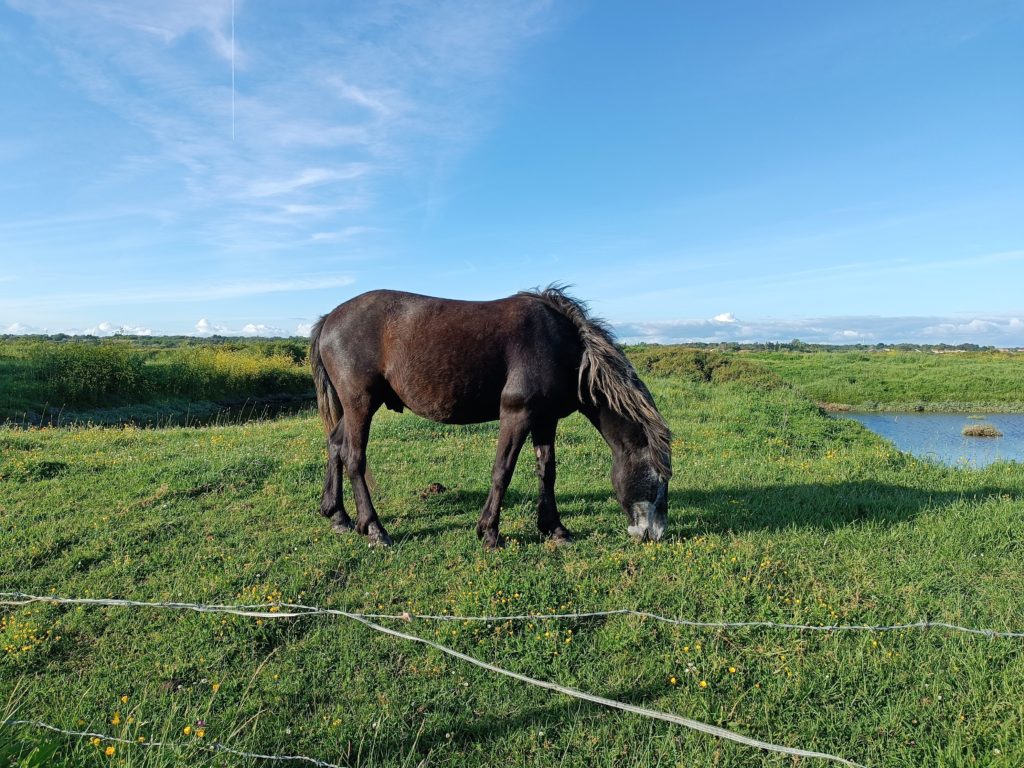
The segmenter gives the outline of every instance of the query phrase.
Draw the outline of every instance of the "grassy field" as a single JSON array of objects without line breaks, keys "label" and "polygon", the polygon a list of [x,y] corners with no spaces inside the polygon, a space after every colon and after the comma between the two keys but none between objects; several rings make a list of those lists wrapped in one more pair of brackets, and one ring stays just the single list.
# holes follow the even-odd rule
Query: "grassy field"
[{"label": "grassy field", "polygon": [[819,352],[767,352],[749,353],[749,358],[765,366],[815,400],[826,403],[850,405],[859,410],[903,411],[918,408],[929,411],[952,411],[991,410],[1003,412],[1024,412],[1024,354],[995,352],[950,352],[939,354],[932,352]]},{"label": "grassy field", "polygon": [[313,396],[306,357],[306,344],[303,340],[189,339],[185,338],[77,339],[0,337],[0,423],[9,422],[22,425],[88,423],[182,423],[187,419],[207,419],[219,414],[228,405],[256,404],[261,401],[299,400]]},{"label": "grassy field", "polygon": [[[591,426],[577,416],[560,425],[558,501],[577,543],[554,549],[536,535],[531,457],[524,451],[502,515],[508,548],[487,554],[476,541],[473,527],[487,491],[496,427],[444,427],[407,415],[379,412],[370,446],[380,512],[397,546],[373,551],[356,535],[334,535],[316,514],[324,461],[322,432],[312,417],[196,429],[0,429],[0,588],[45,594],[236,603],[296,602],[361,611],[500,615],[633,608],[693,619],[886,624],[928,618],[983,627],[1021,630],[1024,613],[1024,466],[1010,463],[972,471],[941,467],[898,453],[855,423],[827,419],[807,396],[747,360],[637,356],[647,379],[675,434],[669,533],[660,544],[634,545],[610,490],[610,453]],[[216,739],[251,752],[308,755],[346,766],[639,766],[658,765],[783,766],[793,761],[524,686],[340,618],[269,621],[183,613],[39,605],[0,612],[0,717],[37,718],[69,728],[173,743],[159,750],[47,736],[31,729],[0,729],[0,755],[16,755],[15,765],[101,766],[256,765],[198,749]],[[479,624],[394,623],[396,627],[519,672],[723,726],[761,739],[837,754],[870,766],[1007,766],[1024,764],[1023,642],[927,631],[874,634],[806,633],[775,629],[697,630],[633,618],[608,619]],[[28,757],[33,749],[56,750],[52,758]],[[420,497],[436,481],[449,490]]]}]

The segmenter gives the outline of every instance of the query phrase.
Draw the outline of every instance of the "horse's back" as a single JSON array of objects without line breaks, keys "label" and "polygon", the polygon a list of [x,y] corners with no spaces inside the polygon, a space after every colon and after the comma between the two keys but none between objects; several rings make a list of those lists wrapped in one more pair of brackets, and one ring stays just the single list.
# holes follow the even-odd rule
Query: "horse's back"
[{"label": "horse's back", "polygon": [[575,393],[582,348],[576,329],[566,317],[531,296],[517,296],[491,301],[449,300],[383,289],[362,294],[337,307],[325,320],[320,342],[321,354],[339,392],[353,388],[374,392],[392,408],[406,407],[425,418],[452,423],[472,423],[497,419],[503,408],[523,406],[546,409],[559,417],[575,410]]}]

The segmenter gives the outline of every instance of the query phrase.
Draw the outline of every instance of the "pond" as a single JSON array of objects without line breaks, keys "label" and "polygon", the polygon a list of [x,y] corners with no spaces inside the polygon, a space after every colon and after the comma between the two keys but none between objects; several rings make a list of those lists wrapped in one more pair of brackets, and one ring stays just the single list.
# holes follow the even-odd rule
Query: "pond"
[{"label": "pond", "polygon": [[[999,460],[1024,461],[1024,414],[997,414],[903,413],[850,412],[834,414],[838,417],[854,419],[895,445],[899,450],[953,466],[983,467]],[[961,434],[965,426],[992,425],[1002,433],[1002,437],[966,437]]]}]

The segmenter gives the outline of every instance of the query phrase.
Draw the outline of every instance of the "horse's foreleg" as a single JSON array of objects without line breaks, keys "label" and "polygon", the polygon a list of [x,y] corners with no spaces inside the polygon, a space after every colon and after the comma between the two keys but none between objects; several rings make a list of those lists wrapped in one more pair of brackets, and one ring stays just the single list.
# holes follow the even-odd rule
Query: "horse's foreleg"
[{"label": "horse's foreleg", "polygon": [[557,509],[554,490],[556,475],[556,466],[554,444],[557,421],[542,427],[535,427],[533,431],[533,440],[537,461],[537,474],[539,479],[538,528],[543,535],[550,536],[554,542],[571,542],[571,534],[562,524]]},{"label": "horse's foreleg", "polygon": [[333,530],[337,532],[351,531],[354,526],[343,506],[342,489],[342,482],[344,470],[343,460],[344,444],[344,426],[343,421],[339,421],[328,437],[327,453],[328,453],[325,483],[320,505],[320,513],[331,520]]},{"label": "horse's foreleg", "polygon": [[528,415],[522,411],[509,412],[503,411],[501,416],[496,459],[492,471],[492,484],[477,526],[477,535],[488,549],[500,548],[505,543],[499,533],[500,513],[502,502],[513,472],[518,456],[530,429]]},{"label": "horse's foreleg", "polygon": [[371,544],[386,546],[392,545],[392,540],[380,522],[372,502],[366,479],[366,446],[369,435],[370,425],[375,409],[358,404],[352,407],[345,403],[345,425],[344,462],[352,488],[357,512],[356,530],[369,538]]}]

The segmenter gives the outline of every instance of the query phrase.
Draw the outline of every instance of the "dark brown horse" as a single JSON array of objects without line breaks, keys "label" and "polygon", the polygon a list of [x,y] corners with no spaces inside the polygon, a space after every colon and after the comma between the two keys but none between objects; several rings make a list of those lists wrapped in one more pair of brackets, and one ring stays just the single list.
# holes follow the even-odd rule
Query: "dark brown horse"
[{"label": "dark brown horse", "polygon": [[382,404],[400,413],[404,408],[437,422],[464,424],[500,420],[499,437],[490,490],[476,529],[486,548],[500,547],[499,518],[502,501],[522,446],[529,435],[535,447],[540,488],[537,523],[542,534],[564,542],[572,537],[559,518],[554,495],[555,469],[554,439],[558,420],[578,410],[599,430],[613,452],[612,483],[629,521],[628,531],[636,540],[660,539],[667,521],[667,484],[671,474],[670,433],[650,394],[601,321],[589,317],[584,306],[554,286],[542,292],[523,292],[508,298],[486,302],[456,301],[386,290],[368,292],[347,301],[319,320],[312,330],[310,357],[319,408],[328,437],[327,473],[320,510],[340,532],[354,527],[342,504],[342,471],[348,473],[358,514],[355,530],[382,546],[392,542],[375,512],[366,480],[366,449],[372,416]]}]

